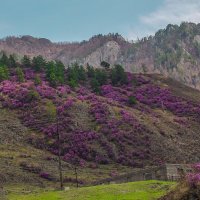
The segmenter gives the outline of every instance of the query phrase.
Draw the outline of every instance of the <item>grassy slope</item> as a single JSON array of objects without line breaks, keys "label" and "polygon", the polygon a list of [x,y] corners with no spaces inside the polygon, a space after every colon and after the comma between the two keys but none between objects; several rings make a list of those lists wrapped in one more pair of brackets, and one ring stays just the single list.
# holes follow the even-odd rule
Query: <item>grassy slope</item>
[{"label": "grassy slope", "polygon": [[[25,142],[26,137],[33,132],[22,125],[17,117],[14,112],[4,109],[0,109],[0,179],[2,179],[5,184],[18,183],[16,184],[27,183],[32,184],[40,186],[44,186],[53,185],[54,189],[58,184],[54,182],[49,182],[44,179],[40,178],[38,174],[35,174],[22,169],[21,170],[20,163],[25,162],[33,165],[34,166],[39,166],[43,171],[48,172],[58,178],[58,163],[54,160],[48,160],[46,159],[48,156],[56,159],[53,155],[48,152],[44,150],[37,149]],[[110,171],[118,171],[122,174],[132,171],[132,168],[115,164],[112,165],[100,165],[99,168],[95,169],[88,168],[80,169],[78,173],[79,179],[83,179],[89,181],[94,181],[98,179],[106,178],[110,177]],[[63,162],[64,178],[75,178],[74,174],[74,170],[67,164]]]},{"label": "grassy slope", "polygon": [[12,192],[8,196],[8,200],[147,200],[156,199],[165,194],[169,189],[176,184],[171,182],[151,181],[140,181],[142,182],[137,182],[122,184],[105,185],[99,186],[89,187],[77,189],[72,189],[66,192],[50,191],[43,192],[40,190],[36,190],[30,194],[23,194]]}]

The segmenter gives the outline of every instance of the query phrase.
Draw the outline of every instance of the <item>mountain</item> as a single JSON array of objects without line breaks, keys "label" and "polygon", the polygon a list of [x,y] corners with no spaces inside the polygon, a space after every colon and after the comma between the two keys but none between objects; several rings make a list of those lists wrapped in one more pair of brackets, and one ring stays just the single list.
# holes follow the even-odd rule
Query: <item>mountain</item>
[{"label": "mountain", "polygon": [[41,38],[40,39],[29,36],[22,36],[21,38],[11,37],[6,38],[0,41],[0,49],[9,53],[14,53],[20,55],[24,55],[26,54],[30,56],[41,55],[50,60],[55,59],[60,60],[67,65],[76,61],[85,65],[88,63],[96,67],[100,66],[101,61],[106,61],[113,65],[114,64],[122,64],[127,72],[158,73],[170,77],[196,89],[200,89],[200,24],[188,23],[183,23],[179,26],[170,24],[164,29],[159,31],[153,36],[144,38],[134,43],[127,42],[119,34],[99,35],[93,37],[88,41],[69,43],[53,43],[47,39]]},{"label": "mountain", "polygon": [[[112,71],[107,69],[107,79],[99,88],[99,92],[94,92],[91,87],[94,83],[91,71],[87,71],[76,87],[70,87],[68,83],[56,86],[52,86],[43,70],[38,71],[22,66],[24,80],[20,78],[19,68],[10,68],[10,78],[0,82],[0,100],[1,104],[0,115],[0,146],[1,150],[0,157],[1,162],[0,177],[5,182],[21,182],[36,183],[42,186],[47,181],[54,182],[58,181],[58,158],[59,152],[63,161],[64,177],[66,182],[74,182],[73,171],[73,165],[79,168],[84,167],[79,176],[81,183],[90,183],[95,180],[130,171],[134,168],[138,168],[166,163],[189,163],[198,162],[200,153],[199,144],[200,137],[199,133],[200,123],[200,92],[171,79],[157,74],[146,75],[126,73],[127,80],[114,85],[110,78]],[[69,71],[65,71],[65,76],[71,76]],[[70,70],[80,69],[76,66]],[[81,67],[79,73],[84,73]],[[41,80],[36,82],[36,77]]]}]

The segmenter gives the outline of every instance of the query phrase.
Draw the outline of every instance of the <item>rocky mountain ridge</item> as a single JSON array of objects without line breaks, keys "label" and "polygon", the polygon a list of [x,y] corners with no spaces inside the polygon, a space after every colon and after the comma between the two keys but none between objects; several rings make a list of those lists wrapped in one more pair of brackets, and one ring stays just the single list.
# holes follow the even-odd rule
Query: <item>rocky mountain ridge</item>
[{"label": "rocky mountain ridge", "polygon": [[15,37],[10,37],[0,40],[0,50],[9,53],[7,54],[28,55],[32,57],[37,55],[41,55],[50,60],[55,59],[60,60],[67,65],[75,61],[82,64],[86,65],[87,63],[96,67],[100,66],[101,61],[109,62],[112,65],[118,63],[123,65],[126,71],[140,73],[158,73],[170,77],[196,89],[200,89],[200,24],[188,23],[183,23],[179,26],[170,24],[164,29],[157,32],[154,36],[146,37],[134,43],[129,42],[123,39],[119,34],[97,35],[87,41],[70,43],[55,43],[43,38],[38,39],[30,36],[23,36],[19,38]]}]

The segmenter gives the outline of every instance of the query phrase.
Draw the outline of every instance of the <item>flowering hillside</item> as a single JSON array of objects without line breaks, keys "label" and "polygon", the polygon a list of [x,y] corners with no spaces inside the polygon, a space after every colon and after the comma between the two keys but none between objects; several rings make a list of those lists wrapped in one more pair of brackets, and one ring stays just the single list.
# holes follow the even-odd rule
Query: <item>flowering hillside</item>
[{"label": "flowering hillside", "polygon": [[[198,133],[200,116],[199,93],[196,91],[191,91],[198,97],[194,99],[187,94],[177,94],[173,91],[179,87],[174,84],[173,88],[165,83],[165,79],[157,76],[127,73],[123,72],[119,66],[109,69],[104,69],[95,71],[91,66],[86,69],[76,66],[66,70],[63,69],[63,74],[58,75],[60,68],[56,67],[54,72],[53,63],[49,63],[46,68],[41,68],[27,67],[23,65],[20,69],[12,68],[9,69],[9,77],[2,79],[0,83],[0,99],[2,106],[15,112],[23,124],[35,133],[26,137],[26,142],[39,149],[46,149],[54,155],[60,155],[62,160],[75,165],[96,167],[116,163],[127,166],[136,167],[143,167],[147,165],[158,165],[167,162],[194,162],[198,160],[200,151],[198,147],[200,136]],[[185,91],[190,90],[185,86]],[[121,72],[121,76],[116,75]]]}]

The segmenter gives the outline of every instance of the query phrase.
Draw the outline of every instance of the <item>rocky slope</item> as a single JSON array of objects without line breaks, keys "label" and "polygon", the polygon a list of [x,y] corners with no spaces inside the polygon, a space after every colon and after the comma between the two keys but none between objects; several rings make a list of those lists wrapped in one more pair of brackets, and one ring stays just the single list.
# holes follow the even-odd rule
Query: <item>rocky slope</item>
[{"label": "rocky slope", "polygon": [[160,73],[164,75],[175,79],[194,88],[200,89],[200,70],[199,66],[200,62],[199,55],[200,57],[200,24],[187,23],[183,23],[179,26],[175,25],[169,25],[163,30],[159,30],[153,37],[151,36],[134,43],[130,43],[126,41],[118,34],[110,34],[105,36],[99,35],[95,36],[88,41],[84,41],[80,43],[64,43],[60,44],[54,43],[44,38],[40,39],[34,38],[30,36],[24,36],[20,38],[10,37],[0,41],[0,50],[21,55],[26,54],[30,56],[41,55],[48,59],[57,59],[63,61],[66,65],[76,61],[83,64],[87,64],[88,63],[96,67],[100,66],[101,61],[106,61],[112,64],[121,63],[127,71],[136,72],[155,73]]}]

